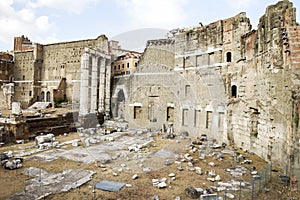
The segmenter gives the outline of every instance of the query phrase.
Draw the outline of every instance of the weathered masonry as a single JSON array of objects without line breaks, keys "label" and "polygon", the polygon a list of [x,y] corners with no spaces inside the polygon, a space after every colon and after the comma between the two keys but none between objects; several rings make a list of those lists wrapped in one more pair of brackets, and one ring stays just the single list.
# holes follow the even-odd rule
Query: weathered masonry
[{"label": "weathered masonry", "polygon": [[15,46],[14,53],[15,59],[14,74],[15,94],[12,100],[20,102],[24,108],[38,101],[47,102],[52,102],[54,106],[55,102],[70,101],[75,107],[79,107],[80,115],[85,115],[90,113],[103,112],[109,112],[110,106],[110,71],[111,55],[109,52],[109,43],[106,36],[102,35],[95,39],[59,43],[46,45],[36,44],[32,44],[28,38],[20,37],[15,38]]},{"label": "weathered masonry", "polygon": [[[134,70],[127,73],[123,70],[118,71],[116,57],[129,52],[121,49],[116,41],[110,41],[103,35],[95,39],[60,43],[46,45],[32,44],[28,38],[22,37],[15,39],[14,64],[13,76],[11,76],[6,95],[14,101],[20,101],[24,108],[37,101],[45,101],[54,103],[58,101],[71,101],[82,116],[99,112],[108,116],[123,118],[129,122],[130,127],[139,127],[160,129],[172,122],[176,133],[187,132],[192,136],[204,134],[235,146],[247,149],[259,155],[266,160],[287,169],[290,174],[300,178],[300,129],[299,125],[300,99],[300,27],[296,21],[296,10],[290,1],[283,0],[266,8],[266,13],[260,18],[257,30],[253,30],[250,22],[245,13],[240,13],[233,17],[217,21],[204,26],[200,25],[192,28],[170,30],[168,39],[148,40],[146,48]],[[111,73],[118,75],[113,77],[111,86]],[[111,70],[112,61],[116,61],[113,65]]]},{"label": "weathered masonry", "polygon": [[245,13],[241,13],[231,18],[217,21],[207,25],[184,29],[177,29],[170,31],[169,38],[148,41],[147,46],[134,73],[126,76],[113,78],[112,97],[112,109],[114,117],[124,117],[132,127],[146,127],[161,128],[163,124],[173,123],[175,131],[179,133],[185,131],[194,136],[205,134],[236,146],[244,148],[254,152],[266,160],[288,169],[290,173],[300,176],[300,139],[299,135],[300,89],[299,73],[300,63],[300,27],[296,21],[296,11],[291,2],[284,0],[266,8],[266,13],[260,18],[257,30],[252,30],[252,26]]}]

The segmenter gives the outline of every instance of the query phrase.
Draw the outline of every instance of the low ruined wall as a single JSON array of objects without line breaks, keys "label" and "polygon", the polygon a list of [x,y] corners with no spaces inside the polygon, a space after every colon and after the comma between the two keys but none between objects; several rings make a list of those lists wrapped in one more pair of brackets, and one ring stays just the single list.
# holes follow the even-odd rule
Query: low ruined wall
[{"label": "low ruined wall", "polygon": [[0,131],[0,141],[6,144],[14,142],[16,140],[25,139],[25,140],[29,139],[33,139],[33,138],[41,133],[53,133],[54,135],[58,135],[70,132],[76,131],[75,122],[79,121],[78,120],[78,113],[74,112],[75,113],[66,113],[66,114],[54,117],[45,117],[21,119],[16,119],[16,123],[0,123],[0,127],[3,127]]}]

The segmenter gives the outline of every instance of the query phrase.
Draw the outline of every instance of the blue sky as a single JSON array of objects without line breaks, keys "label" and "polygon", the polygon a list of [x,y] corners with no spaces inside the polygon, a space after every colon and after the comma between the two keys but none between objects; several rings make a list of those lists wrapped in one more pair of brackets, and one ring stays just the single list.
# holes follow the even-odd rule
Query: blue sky
[{"label": "blue sky", "polygon": [[[103,33],[109,38],[124,32],[142,28],[158,28],[169,29],[195,26],[201,21],[204,25],[217,20],[227,18],[235,15],[240,12],[246,12],[251,21],[254,29],[256,29],[259,17],[263,15],[267,6],[271,4],[275,4],[278,0],[0,0],[0,51],[13,50],[13,40],[14,36],[18,36],[25,35],[34,42],[45,44],[63,41],[68,41],[95,38]],[[297,14],[297,20],[300,21],[300,0],[291,0],[299,11]]]}]

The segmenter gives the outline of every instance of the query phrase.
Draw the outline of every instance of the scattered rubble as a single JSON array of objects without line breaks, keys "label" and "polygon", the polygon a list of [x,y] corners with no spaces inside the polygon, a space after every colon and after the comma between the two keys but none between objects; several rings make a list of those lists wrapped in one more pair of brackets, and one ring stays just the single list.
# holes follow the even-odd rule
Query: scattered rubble
[{"label": "scattered rubble", "polygon": [[238,178],[244,175],[245,174],[250,172],[247,168],[243,166],[238,165],[234,168],[230,168],[226,169],[226,172],[232,175],[233,177]]},{"label": "scattered rubble", "polygon": [[167,178],[163,178],[161,179],[152,179],[152,182],[153,186],[154,186],[160,189],[165,188],[167,187],[166,180],[167,182]]}]

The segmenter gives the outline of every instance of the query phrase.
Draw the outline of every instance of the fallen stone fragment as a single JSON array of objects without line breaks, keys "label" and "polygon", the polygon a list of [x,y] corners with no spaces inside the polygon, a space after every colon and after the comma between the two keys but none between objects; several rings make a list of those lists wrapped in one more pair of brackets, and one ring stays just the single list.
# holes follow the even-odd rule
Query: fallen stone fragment
[{"label": "fallen stone fragment", "polygon": [[208,165],[212,167],[215,167],[215,163],[213,162],[209,162]]},{"label": "fallen stone fragment", "polygon": [[208,172],[208,175],[212,177],[216,176],[215,172],[216,171],[212,170]]},{"label": "fallen stone fragment", "polygon": [[21,158],[17,158],[11,161],[7,160],[1,161],[1,163],[5,169],[7,169],[12,170],[21,168],[22,166],[23,159]]},{"label": "fallen stone fragment", "polygon": [[211,182],[215,182],[215,178],[207,178],[207,180]]},{"label": "fallen stone fragment", "polygon": [[166,188],[166,186],[167,186],[165,182],[160,182],[157,186],[159,189]]},{"label": "fallen stone fragment", "polygon": [[222,145],[218,144],[214,144],[213,143],[212,148],[217,149],[222,147]]},{"label": "fallen stone fragment", "polygon": [[236,197],[232,194],[230,193],[225,193],[225,196],[230,199],[234,199]]},{"label": "fallen stone fragment", "polygon": [[152,200],[159,200],[159,196],[158,195],[154,195],[152,198]]},{"label": "fallen stone fragment", "polygon": [[135,174],[132,176],[132,180],[134,180],[138,178],[138,176],[139,175]]},{"label": "fallen stone fragment", "polygon": [[176,170],[183,171],[183,167],[180,166],[176,168],[178,169]]},{"label": "fallen stone fragment", "polygon": [[185,189],[185,194],[189,197],[193,199],[196,199],[200,197],[200,194],[194,187],[190,186],[189,187]]},{"label": "fallen stone fragment", "polygon": [[105,191],[118,192],[122,187],[126,185],[125,183],[117,182],[109,181],[106,180],[102,181],[98,183],[97,183],[95,187],[98,189],[105,190]]},{"label": "fallen stone fragment", "polygon": [[141,170],[144,172],[150,172],[151,170],[152,169],[148,167],[145,167]]},{"label": "fallen stone fragment", "polygon": [[195,167],[196,173],[200,175],[204,174],[203,173],[201,168],[199,167]]},{"label": "fallen stone fragment", "polygon": [[171,173],[170,172],[169,177],[175,177],[175,173]]},{"label": "fallen stone fragment", "polygon": [[164,163],[164,165],[168,166],[172,164],[171,163],[169,160],[165,160]]}]

